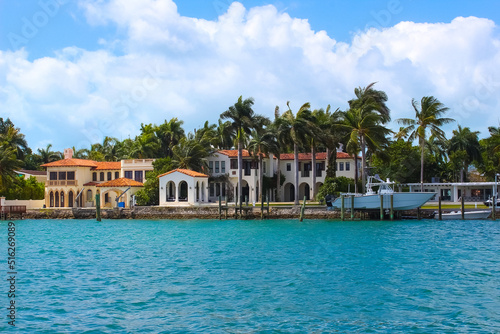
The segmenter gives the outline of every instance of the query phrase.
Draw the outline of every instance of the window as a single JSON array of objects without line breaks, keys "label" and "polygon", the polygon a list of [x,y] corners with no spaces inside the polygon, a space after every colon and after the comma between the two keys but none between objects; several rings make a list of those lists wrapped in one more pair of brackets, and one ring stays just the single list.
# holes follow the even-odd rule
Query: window
[{"label": "window", "polygon": [[50,201],[49,205],[50,207],[54,207],[54,193],[52,192],[50,192]]},{"label": "window", "polygon": [[110,180],[112,180],[112,172],[107,172],[107,178],[108,182]]},{"label": "window", "polygon": [[57,180],[57,172],[50,172],[49,177],[50,180]]},{"label": "window", "polygon": [[92,177],[92,181],[97,181],[97,173],[95,172],[93,172]]},{"label": "window", "polygon": [[221,173],[225,173],[225,161],[221,161]]},{"label": "window", "polygon": [[64,192],[61,192],[60,195],[60,206],[63,207],[65,206],[65,199]]},{"label": "window", "polygon": [[92,192],[89,188],[89,190],[87,190],[87,201],[89,202],[93,200]]},{"label": "window", "polygon": [[221,190],[220,183],[216,183],[216,196],[220,196],[221,194]]},{"label": "window", "polygon": [[115,179],[118,179],[119,177],[119,173],[117,170],[115,173]]},{"label": "window", "polygon": [[105,195],[105,203],[109,203],[109,195],[107,192]]},{"label": "window", "polygon": [[59,180],[66,180],[66,172],[59,172]]},{"label": "window", "polygon": [[238,167],[238,163],[237,159],[231,159],[230,162],[230,168],[233,169],[237,169]]},{"label": "window", "polygon": [[344,163],[343,162],[339,162],[339,171],[343,171],[344,169]]},{"label": "window", "polygon": [[67,172],[67,180],[75,180],[75,172],[73,171],[69,171],[71,172]]},{"label": "window", "polygon": [[350,171],[350,162],[346,162],[345,165],[345,169],[346,171]]},{"label": "window", "polygon": [[266,173],[266,162],[263,162],[263,173]]},{"label": "window", "polygon": [[100,172],[100,181],[104,181],[105,180],[105,176],[104,172]]},{"label": "window", "polygon": [[143,171],[135,171],[135,181],[140,182],[142,183],[143,181]]},{"label": "window", "polygon": [[215,173],[219,173],[219,161],[215,161]]},{"label": "window", "polygon": [[125,171],[124,173],[124,177],[130,179],[134,178],[133,177],[133,175],[132,171]]},{"label": "window", "polygon": [[286,166],[286,171],[291,171],[291,163],[287,163]]},{"label": "window", "polygon": [[210,183],[209,188],[209,196],[211,197],[215,196],[214,185],[214,183]]},{"label": "window", "polygon": [[213,161],[209,161],[209,172],[212,173],[213,173]]}]

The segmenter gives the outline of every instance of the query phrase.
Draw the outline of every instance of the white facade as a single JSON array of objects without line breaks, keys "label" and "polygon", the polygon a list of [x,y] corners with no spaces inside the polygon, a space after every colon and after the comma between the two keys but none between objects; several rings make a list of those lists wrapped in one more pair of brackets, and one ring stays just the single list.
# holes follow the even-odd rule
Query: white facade
[{"label": "white facade", "polygon": [[[442,201],[460,202],[463,195],[465,201],[470,202],[482,202],[490,198],[493,193],[494,182],[466,182],[462,183],[424,183],[424,192],[434,192],[441,196]],[[410,192],[421,192],[421,183],[410,183],[405,185],[408,186]],[[438,200],[437,196],[430,200],[436,201]]]},{"label": "white facade", "polygon": [[159,176],[159,206],[180,206],[197,205],[208,202],[208,175],[206,175],[189,170],[181,169],[176,169]]}]

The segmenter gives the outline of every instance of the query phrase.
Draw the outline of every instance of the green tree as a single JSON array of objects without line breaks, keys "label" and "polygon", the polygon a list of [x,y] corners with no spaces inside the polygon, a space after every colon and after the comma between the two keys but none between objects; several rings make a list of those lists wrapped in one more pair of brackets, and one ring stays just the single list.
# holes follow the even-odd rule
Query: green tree
[{"label": "green tree", "polygon": [[212,151],[208,148],[195,139],[193,135],[189,134],[188,137],[182,138],[178,144],[172,148],[173,153],[173,157],[172,161],[173,165],[177,168],[188,169],[204,173],[208,170],[208,167],[206,158],[210,155]]},{"label": "green tree", "polygon": [[158,176],[174,169],[174,166],[170,157],[165,158],[160,158],[156,159],[153,163],[153,171],[147,171],[146,176],[146,180],[144,184],[144,188],[139,191],[135,194],[136,201],[138,206],[144,206],[159,205],[159,195],[160,191],[159,184],[159,180]]},{"label": "green tree", "polygon": [[21,168],[23,162],[17,158],[17,150],[11,146],[2,142],[0,145],[0,188],[8,187],[8,185],[12,183],[16,176],[15,171]]},{"label": "green tree", "polygon": [[380,150],[382,146],[388,143],[387,135],[392,132],[384,126],[390,119],[390,111],[386,104],[388,98],[384,91],[375,90],[373,87],[375,83],[372,83],[364,88],[359,87],[354,90],[356,98],[349,101],[349,110],[343,113],[344,122],[343,127],[348,133],[349,138],[347,145],[352,148],[359,147],[361,153],[362,163],[362,169],[361,173],[362,177],[362,191],[365,191],[367,160],[367,149],[373,152]]},{"label": "green tree", "polygon": [[303,147],[307,140],[307,136],[312,134],[315,128],[312,113],[310,110],[310,104],[306,103],[301,106],[295,115],[293,114],[288,101],[287,105],[289,109],[281,115],[277,125],[282,133],[282,138],[286,138],[289,142],[293,144],[295,170],[294,191],[295,195],[294,204],[299,205],[299,158],[298,156],[299,148]]},{"label": "green tree", "polygon": [[458,129],[453,131],[453,135],[449,142],[449,147],[448,149],[449,153],[453,152],[464,151],[466,154],[464,158],[460,167],[460,182],[464,182],[467,177],[468,168],[470,164],[474,161],[480,162],[482,159],[481,153],[481,149],[478,138],[479,131],[471,131],[469,127],[462,128],[459,124]]},{"label": "green tree", "polygon": [[419,149],[417,146],[413,146],[411,142],[400,139],[393,142],[387,147],[387,158],[381,157],[378,154],[373,157],[372,163],[375,168],[375,173],[379,174],[383,179],[390,178],[394,181],[401,183],[405,183],[418,182],[418,173],[420,165],[419,161],[420,159]]},{"label": "green tree", "polygon": [[242,198],[242,153],[245,137],[251,133],[251,131],[255,126],[257,114],[253,111],[252,107],[255,101],[251,98],[243,100],[242,96],[240,96],[235,104],[229,107],[225,112],[221,113],[220,117],[222,120],[227,119],[231,121],[231,132],[236,136],[235,139],[238,145],[238,195],[241,202]]},{"label": "green tree", "polygon": [[439,140],[445,139],[445,133],[440,127],[455,120],[448,118],[441,117],[449,110],[439,100],[432,96],[426,96],[421,99],[420,103],[414,99],[412,101],[412,105],[415,112],[415,119],[403,118],[396,120],[401,124],[405,126],[404,132],[409,133],[409,140],[412,141],[418,138],[421,151],[421,168],[420,175],[421,191],[423,191],[424,173],[424,168],[425,146],[427,135],[426,130],[429,129],[432,136]]},{"label": "green tree", "polygon": [[185,133],[183,127],[182,129],[183,122],[175,118],[171,118],[167,123],[166,119],[165,122],[159,126],[154,126],[154,131],[159,141],[159,146],[160,152],[155,156],[173,157],[173,148],[179,143],[181,139],[185,137]]},{"label": "green tree", "polygon": [[60,156],[59,152],[53,151],[51,150],[52,146],[52,144],[48,144],[45,149],[38,149],[38,156],[40,160],[43,164],[49,163],[57,160],[61,157]]}]

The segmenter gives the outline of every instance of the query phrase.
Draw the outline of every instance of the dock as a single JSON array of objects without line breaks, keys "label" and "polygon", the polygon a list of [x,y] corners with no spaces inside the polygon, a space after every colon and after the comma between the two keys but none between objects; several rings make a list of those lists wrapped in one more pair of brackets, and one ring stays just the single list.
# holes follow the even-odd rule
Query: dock
[{"label": "dock", "polygon": [[14,217],[22,219],[24,214],[26,213],[26,206],[22,206],[20,205],[18,206],[0,206],[0,220],[9,220],[13,218]]}]

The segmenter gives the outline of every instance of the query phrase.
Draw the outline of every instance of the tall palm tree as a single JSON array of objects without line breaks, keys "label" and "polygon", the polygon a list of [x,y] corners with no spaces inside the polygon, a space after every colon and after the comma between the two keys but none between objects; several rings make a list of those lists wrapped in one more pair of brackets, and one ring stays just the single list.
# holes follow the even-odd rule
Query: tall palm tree
[{"label": "tall palm tree", "polygon": [[293,144],[295,172],[295,182],[294,180],[295,193],[294,204],[299,204],[299,159],[298,155],[299,147],[302,147],[306,141],[307,136],[312,134],[314,126],[312,113],[310,110],[310,104],[306,103],[301,106],[295,115],[293,113],[290,107],[289,101],[287,101],[288,110],[282,114],[278,121],[277,127],[283,132],[282,136],[287,137]]},{"label": "tall palm tree", "polygon": [[52,144],[48,144],[45,149],[38,149],[38,154],[37,154],[41,162],[45,164],[59,159],[59,153],[51,150],[52,146]]},{"label": "tall palm tree", "polygon": [[223,122],[221,119],[219,119],[216,131],[217,133],[216,138],[214,138],[214,143],[213,143],[217,148],[222,149],[230,149],[233,145],[233,140],[234,136],[230,121]]},{"label": "tall palm tree", "polygon": [[461,173],[460,182],[464,182],[466,177],[465,173],[466,174],[468,170],[468,166],[474,161],[481,161],[482,158],[481,153],[481,149],[478,138],[479,131],[471,131],[469,127],[462,128],[459,124],[458,129],[453,131],[453,136],[450,140],[448,150],[449,152],[453,152],[464,151],[466,155],[461,168]]},{"label": "tall palm tree", "polygon": [[11,121],[8,118],[7,121],[2,124],[0,134],[0,142],[3,142],[15,149],[17,158],[23,160],[26,153],[32,153],[28,146],[27,142],[25,139],[25,135],[20,132],[20,129],[15,127]]},{"label": "tall palm tree", "polygon": [[245,136],[251,133],[251,129],[254,128],[256,115],[252,108],[254,101],[252,97],[244,100],[241,95],[235,104],[231,106],[224,112],[220,116],[221,119],[229,119],[231,122],[231,128],[237,142],[238,146],[238,195],[241,202],[242,198],[242,169],[243,165],[242,158],[242,153]]},{"label": "tall palm tree", "polygon": [[440,101],[433,96],[424,96],[419,103],[416,99],[412,99],[412,105],[415,112],[415,119],[405,118],[397,119],[397,122],[407,127],[403,130],[410,134],[408,139],[412,141],[418,138],[421,151],[421,175],[420,179],[421,187],[421,191],[423,191],[424,170],[424,156],[425,144],[427,137],[426,131],[428,127],[432,136],[439,140],[443,140],[445,137],[445,132],[439,128],[444,125],[453,121],[453,119],[441,117],[449,108],[445,107]]},{"label": "tall palm tree", "polygon": [[261,202],[264,190],[263,183],[263,158],[271,153],[276,151],[277,143],[276,139],[272,130],[262,128],[257,130],[252,131],[251,135],[251,139],[248,145],[248,149],[251,154],[258,157],[259,163],[259,188],[258,201]]},{"label": "tall palm tree", "polygon": [[385,92],[374,89],[375,82],[363,88],[359,87],[354,90],[356,98],[348,101],[350,110],[343,117],[347,116],[345,123],[350,134],[351,139],[354,140],[361,151],[362,159],[362,191],[365,192],[366,174],[366,147],[374,149],[379,148],[379,141],[386,142],[385,136],[390,132],[383,125],[390,121],[390,110],[386,104],[388,99]]},{"label": "tall palm tree", "polygon": [[199,172],[206,172],[208,169],[206,158],[208,157],[210,153],[206,146],[202,145],[191,133],[186,137],[181,138],[178,144],[172,148],[173,158],[172,163],[178,168],[188,169],[193,170]]}]

